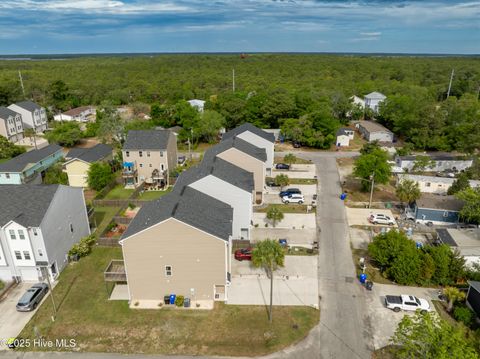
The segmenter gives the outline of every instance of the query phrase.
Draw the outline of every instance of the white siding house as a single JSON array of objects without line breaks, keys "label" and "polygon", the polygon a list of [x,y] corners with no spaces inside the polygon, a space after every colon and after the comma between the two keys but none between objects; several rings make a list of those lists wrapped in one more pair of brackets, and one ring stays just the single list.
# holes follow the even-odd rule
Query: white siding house
[{"label": "white siding house", "polygon": [[339,147],[349,146],[349,142],[354,139],[354,131],[351,129],[346,128],[342,128],[337,131],[336,136],[337,136],[336,141],[336,146]]},{"label": "white siding house", "polygon": [[192,99],[187,101],[191,106],[197,109],[197,111],[202,112],[204,111],[204,106],[206,101],[197,99]]},{"label": "white siding house", "polygon": [[[406,179],[411,180],[418,183],[421,192],[423,193],[446,194],[448,190],[452,185],[455,180],[455,178],[428,176],[405,174],[399,174],[397,184]],[[471,187],[475,188],[480,186],[480,181],[470,180],[469,182]]]},{"label": "white siding house", "polygon": [[[474,161],[470,158],[466,158],[446,153],[447,154],[439,153],[432,153],[423,155],[429,157],[433,162],[433,166],[424,170],[430,172],[434,172],[455,171],[453,172],[463,171],[471,167]],[[401,172],[405,172],[412,171],[415,165],[418,156],[414,155],[409,155],[407,156],[397,156],[395,159],[395,163],[396,171]]]},{"label": "white siding house", "polygon": [[95,107],[89,106],[83,106],[81,107],[74,108],[62,113],[55,115],[54,118],[55,121],[71,121],[84,122],[88,122],[95,119],[96,111]]},{"label": "white siding house", "polygon": [[33,128],[37,133],[45,131],[47,128],[47,117],[45,108],[31,101],[22,101],[8,106],[8,108],[20,114],[22,118],[24,128]]},{"label": "white siding house", "polygon": [[370,121],[358,121],[360,122],[356,125],[359,131],[366,140],[370,142],[376,141],[383,142],[393,142],[394,137],[392,132],[380,124],[376,122]]},{"label": "white siding house", "polygon": [[378,112],[379,107],[380,103],[384,101],[386,98],[386,96],[378,92],[374,92],[367,94],[364,98],[365,102],[365,106],[369,108],[375,112]]}]

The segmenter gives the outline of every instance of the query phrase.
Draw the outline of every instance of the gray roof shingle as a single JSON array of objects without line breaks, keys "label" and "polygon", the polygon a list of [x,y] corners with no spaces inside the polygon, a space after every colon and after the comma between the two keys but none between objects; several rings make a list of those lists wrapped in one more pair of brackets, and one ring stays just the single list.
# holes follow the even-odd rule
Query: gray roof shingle
[{"label": "gray roof shingle", "polygon": [[421,198],[417,199],[416,202],[417,207],[423,208],[454,211],[458,212],[464,207],[464,202],[458,199],[453,196],[443,196],[435,195],[423,194]]},{"label": "gray roof shingle", "polygon": [[2,106],[0,108],[0,118],[3,119],[8,119],[9,116],[11,116],[15,117],[18,113],[6,107]]},{"label": "gray roof shingle", "polygon": [[0,226],[3,226],[12,220],[26,227],[38,227],[41,223],[49,206],[60,185],[0,185],[0,201],[1,205],[0,218]]},{"label": "gray roof shingle", "polygon": [[37,150],[33,150],[22,154],[6,162],[0,164],[0,172],[22,172],[27,166],[27,165],[36,163],[61,150],[63,148],[56,144],[51,144],[47,146]]},{"label": "gray roof shingle", "polygon": [[228,205],[214,198],[187,186],[180,191],[174,191],[164,196],[157,200],[149,202],[143,206],[134,218],[121,238],[123,239],[127,238],[141,231],[170,218],[174,218],[226,241],[232,233],[232,229],[233,209]]},{"label": "gray roof shingle", "polygon": [[23,101],[16,103],[16,105],[25,109],[31,112],[33,112],[36,110],[42,109],[41,108],[41,106],[32,101],[28,100],[24,101]]},{"label": "gray roof shingle", "polygon": [[168,139],[169,141],[169,136],[173,135],[171,131],[167,130],[132,130],[128,132],[127,138],[123,146],[123,150],[161,150],[167,149]]},{"label": "gray roof shingle", "polygon": [[266,132],[250,123],[245,123],[223,134],[222,139],[228,139],[236,136],[244,132],[248,131],[253,133],[260,137],[264,138],[270,142],[275,143],[275,138],[274,134]]},{"label": "gray roof shingle", "polygon": [[224,140],[212,147],[207,150],[204,155],[204,159],[211,161],[219,154],[231,148],[235,148],[263,162],[267,161],[267,157],[265,149],[257,147],[237,137],[234,137]]},{"label": "gray roof shingle", "polygon": [[111,146],[103,144],[98,144],[90,148],[75,148],[71,149],[65,157],[68,159],[73,159],[75,158],[90,163],[100,160],[112,154],[113,149]]}]

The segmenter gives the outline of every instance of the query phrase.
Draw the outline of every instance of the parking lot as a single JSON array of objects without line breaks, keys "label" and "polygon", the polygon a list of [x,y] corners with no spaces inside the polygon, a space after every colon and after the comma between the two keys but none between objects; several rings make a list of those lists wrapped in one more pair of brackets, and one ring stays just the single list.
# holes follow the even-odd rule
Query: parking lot
[{"label": "parking lot", "polygon": [[34,283],[27,283],[23,282],[11,290],[7,297],[0,303],[0,351],[9,349],[1,342],[2,339],[6,339],[17,336],[32,317],[35,311],[29,312],[17,312],[16,307],[17,302],[27,289],[31,287]]},{"label": "parking lot", "polygon": [[[388,216],[393,219],[395,218],[391,210],[385,209],[376,209],[354,208],[346,207],[346,211],[347,219],[349,226],[357,225],[362,226],[376,226],[368,221],[368,217],[372,214],[383,214]],[[393,227],[398,227],[396,223]]]},{"label": "parking lot", "polygon": [[373,340],[374,348],[377,349],[389,344],[389,340],[393,335],[399,323],[405,314],[412,315],[415,313],[402,311],[396,313],[391,310],[386,308],[384,301],[386,295],[403,295],[401,294],[413,295],[428,300],[433,311],[436,309],[430,300],[437,299],[438,289],[433,288],[409,287],[396,285],[380,284],[375,283],[372,291],[366,291],[366,296],[368,315],[373,333]]},{"label": "parking lot", "polygon": [[[318,256],[285,256],[285,266],[277,270],[274,275],[273,294],[273,301],[274,305],[304,305],[318,307],[318,281],[317,277],[318,269]],[[233,258],[232,267],[232,283],[228,291],[228,304],[245,305],[268,305],[270,296],[270,280],[263,269],[253,267],[250,261],[238,261]]]}]

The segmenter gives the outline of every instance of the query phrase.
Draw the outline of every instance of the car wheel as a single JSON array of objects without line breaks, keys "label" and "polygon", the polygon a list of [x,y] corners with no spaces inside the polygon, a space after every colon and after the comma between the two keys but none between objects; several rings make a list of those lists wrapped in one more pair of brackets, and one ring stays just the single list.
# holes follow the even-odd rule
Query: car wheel
[{"label": "car wheel", "polygon": [[377,221],[373,221],[373,225],[374,223],[375,225],[379,223]]},{"label": "car wheel", "polygon": [[392,310],[395,312],[400,312],[400,308],[398,307],[396,307]]},{"label": "car wheel", "polygon": [[428,312],[425,310],[421,310],[420,312],[421,314],[425,314]]},{"label": "car wheel", "polygon": [[297,203],[302,204],[303,204],[303,201],[300,201]]},{"label": "car wheel", "polygon": [[285,204],[289,204],[289,201],[284,201]]},{"label": "car wheel", "polygon": [[34,311],[36,309],[37,305],[37,303],[34,303],[32,307]]}]

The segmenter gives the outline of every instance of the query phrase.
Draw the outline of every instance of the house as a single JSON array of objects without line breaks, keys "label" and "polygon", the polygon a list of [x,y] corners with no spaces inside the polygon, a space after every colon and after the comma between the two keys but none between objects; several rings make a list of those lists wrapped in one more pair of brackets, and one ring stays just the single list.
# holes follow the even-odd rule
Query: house
[{"label": "house", "polygon": [[437,237],[440,243],[450,246],[452,250],[456,250],[464,257],[466,266],[471,268],[475,264],[480,264],[480,231],[478,228],[472,229],[441,228],[443,229],[436,229]]},{"label": "house", "polygon": [[469,281],[469,288],[467,293],[466,300],[467,306],[468,306],[475,312],[477,317],[480,318],[480,282],[476,281]]},{"label": "house", "polygon": [[96,109],[91,106],[83,106],[74,108],[62,113],[55,115],[54,118],[55,121],[70,121],[87,122],[95,120],[96,113]]},{"label": "house", "polygon": [[336,135],[337,137],[336,142],[336,146],[339,147],[349,146],[349,142],[354,139],[354,132],[352,129],[346,128],[341,128],[337,131]]},{"label": "house", "polygon": [[356,126],[359,131],[365,139],[369,142],[377,141],[382,142],[393,142],[394,136],[392,132],[380,124],[376,122],[370,121],[359,121]]},{"label": "house", "polygon": [[358,108],[364,109],[365,107],[365,100],[355,95],[349,98],[350,102],[355,106],[360,107]]},{"label": "house", "polygon": [[172,294],[184,296],[192,300],[192,306],[201,306],[212,307],[214,301],[226,301],[228,297],[228,287],[230,283],[231,263],[231,243],[233,210],[229,205],[192,188],[187,186],[179,193],[175,191],[144,205],[129,225],[120,242],[122,248],[130,306],[158,308],[158,303],[164,303],[164,297]]},{"label": "house", "polygon": [[253,214],[252,206],[254,195],[254,185],[253,174],[218,157],[214,157],[211,161],[203,161],[199,166],[193,167],[181,173],[175,184],[174,191],[182,191],[186,185],[214,198],[216,198],[229,205],[233,208],[232,229],[232,239],[250,239],[250,230]]},{"label": "house", "polygon": [[242,168],[247,171],[253,173],[254,181],[254,186],[255,196],[254,200],[256,204],[261,204],[263,200],[263,193],[265,185],[266,169],[267,155],[265,149],[257,147],[246,141],[238,137],[234,137],[223,140],[218,144],[210,148],[204,153],[204,161],[213,161],[214,157],[218,157],[229,162],[238,167]]},{"label": "house", "polygon": [[421,198],[415,201],[415,203],[408,208],[406,213],[408,218],[415,220],[415,222],[425,224],[444,225],[458,223],[459,221],[459,213],[463,206],[463,202],[457,199],[453,196],[441,196],[428,194],[424,194]]},{"label": "house", "polygon": [[276,142],[280,141],[281,135],[281,129],[262,129],[263,131],[268,133],[273,134],[274,138],[275,143]]},{"label": "house", "polygon": [[123,156],[123,169],[122,176],[126,187],[136,187],[143,183],[155,189],[163,188],[169,184],[169,175],[170,171],[174,170],[177,164],[177,139],[173,132],[166,130],[133,130],[128,132],[127,138],[123,146],[122,154]]},{"label": "house", "polygon": [[380,103],[384,101],[387,97],[381,93],[377,92],[372,92],[364,96],[365,106],[375,112],[378,112],[379,107]]},{"label": "house", "polygon": [[227,140],[236,137],[241,139],[259,148],[265,149],[267,157],[266,166],[266,171],[268,175],[271,175],[273,167],[274,161],[274,152],[275,136],[271,133],[269,133],[249,123],[245,123],[227,132],[222,136],[222,140]]},{"label": "house", "polygon": [[67,256],[72,246],[82,238],[90,234],[87,212],[82,189],[59,185],[1,185],[0,190],[0,201],[2,208],[0,212],[0,279],[4,281],[20,280],[25,281],[43,281],[47,272],[53,281],[68,263]]},{"label": "house", "polygon": [[[456,179],[454,178],[446,177],[428,176],[408,174],[397,174],[397,184],[401,182],[406,179],[410,180],[414,182],[418,183],[420,191],[423,193],[444,194],[447,194],[448,189],[450,188]],[[470,187],[475,188],[480,186],[480,181],[470,180]]]},{"label": "house", "polygon": [[4,137],[9,141],[15,143],[23,139],[23,129],[22,118],[20,114],[6,107],[1,106],[0,109],[0,135]]},{"label": "house", "polygon": [[[452,171],[454,172],[463,171],[471,167],[473,163],[473,159],[462,156],[458,156],[447,153],[427,153],[422,157],[427,157],[433,161],[433,166],[425,169],[427,172],[439,172]],[[402,172],[407,172],[412,171],[419,156],[415,155],[409,155],[405,156],[395,156],[395,171]]]},{"label": "house", "polygon": [[45,170],[63,158],[63,148],[55,144],[51,144],[38,150],[32,150],[22,154],[6,162],[0,164],[0,184],[21,184],[34,183],[38,184],[41,183]]},{"label": "house", "polygon": [[20,114],[22,119],[24,129],[30,128],[34,129],[36,133],[43,132],[48,128],[47,121],[47,116],[45,108],[29,100],[11,104],[8,108]]},{"label": "house", "polygon": [[206,101],[197,99],[192,99],[187,101],[191,106],[197,109],[197,111],[202,112],[204,111],[204,106]]},{"label": "house", "polygon": [[68,174],[69,185],[73,187],[88,187],[88,172],[92,163],[100,161],[108,161],[112,159],[113,148],[111,146],[103,144],[98,144],[90,148],[74,148],[70,150],[66,156],[66,161],[64,165],[64,171]]}]

